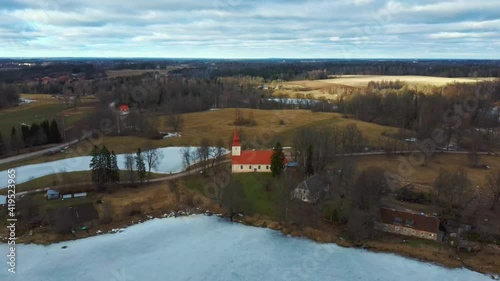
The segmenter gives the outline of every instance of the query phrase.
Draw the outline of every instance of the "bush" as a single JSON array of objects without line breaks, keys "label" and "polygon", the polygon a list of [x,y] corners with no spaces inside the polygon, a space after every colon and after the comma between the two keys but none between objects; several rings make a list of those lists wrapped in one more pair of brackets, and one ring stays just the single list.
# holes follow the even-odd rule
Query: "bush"
[{"label": "bush", "polygon": [[193,194],[189,193],[186,193],[182,198],[182,204],[186,205],[188,207],[194,207],[194,198]]},{"label": "bush", "polygon": [[432,196],[430,193],[424,192],[416,192],[404,187],[398,191],[396,198],[401,201],[409,202],[411,203],[426,204],[430,204],[432,201]]}]

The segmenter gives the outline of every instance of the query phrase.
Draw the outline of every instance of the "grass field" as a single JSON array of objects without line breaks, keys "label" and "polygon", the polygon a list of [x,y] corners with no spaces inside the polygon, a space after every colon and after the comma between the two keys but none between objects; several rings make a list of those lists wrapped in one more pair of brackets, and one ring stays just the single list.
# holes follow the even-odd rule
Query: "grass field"
[{"label": "grass field", "polygon": [[0,131],[6,140],[7,141],[13,126],[18,130],[22,123],[31,125],[32,123],[55,119],[65,114],[65,126],[68,128],[75,123],[81,120],[86,114],[92,110],[91,105],[96,102],[95,98],[88,98],[82,99],[82,104],[86,106],[75,109],[67,109],[66,106],[55,98],[52,98],[48,95],[38,95],[22,94],[20,97],[35,100],[34,102],[3,110],[0,110]]},{"label": "grass field", "polygon": [[[245,196],[242,205],[247,207],[253,213],[265,216],[269,218],[275,218],[278,199],[277,189],[273,188],[266,190],[266,186],[272,186],[273,180],[271,173],[245,173],[241,174],[231,174],[231,180],[240,183],[243,188]],[[199,175],[195,175],[182,179],[182,185],[196,192],[201,195],[206,196],[205,191],[205,185],[211,181],[211,178],[207,178]]]}]

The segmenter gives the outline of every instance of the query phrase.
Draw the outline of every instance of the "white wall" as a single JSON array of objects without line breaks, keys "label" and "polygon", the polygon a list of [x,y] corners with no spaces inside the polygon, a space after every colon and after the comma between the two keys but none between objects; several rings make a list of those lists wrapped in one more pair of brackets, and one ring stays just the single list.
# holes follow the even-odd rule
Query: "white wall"
[{"label": "white wall", "polygon": [[[271,172],[269,164],[251,165],[241,165],[233,164],[232,167],[232,172],[235,173],[240,173],[259,172]],[[267,167],[269,169],[266,169],[266,165]],[[254,170],[255,168],[256,170],[256,171]],[[259,168],[260,165],[260,170]]]}]

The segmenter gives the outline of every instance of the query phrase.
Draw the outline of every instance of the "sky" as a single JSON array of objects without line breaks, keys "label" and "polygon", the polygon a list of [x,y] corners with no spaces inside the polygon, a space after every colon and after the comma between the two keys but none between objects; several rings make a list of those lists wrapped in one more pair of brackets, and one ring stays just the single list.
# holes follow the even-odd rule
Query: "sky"
[{"label": "sky", "polygon": [[185,58],[338,58],[342,59],[369,58],[406,58],[410,59],[427,58],[500,59],[500,0],[473,1],[469,0],[437,1],[423,0],[403,1],[355,0],[320,1],[298,0],[128,0],[0,0],[0,57],[132,57]]}]

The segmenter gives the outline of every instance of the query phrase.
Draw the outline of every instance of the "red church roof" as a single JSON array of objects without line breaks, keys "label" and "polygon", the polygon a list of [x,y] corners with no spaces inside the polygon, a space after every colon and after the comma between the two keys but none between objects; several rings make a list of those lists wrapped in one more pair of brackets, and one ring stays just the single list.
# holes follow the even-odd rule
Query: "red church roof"
[{"label": "red church roof", "polygon": [[242,145],[240,143],[240,139],[239,137],[237,128],[235,128],[233,137],[233,141],[232,146],[238,146]]},{"label": "red church roof", "polygon": [[273,151],[271,150],[242,150],[240,156],[232,156],[232,164],[243,165],[254,165],[258,164],[265,165],[270,165],[271,163],[271,158]]},{"label": "red church roof", "polygon": [[129,111],[129,106],[127,105],[122,105],[118,108],[120,108],[120,111]]}]

